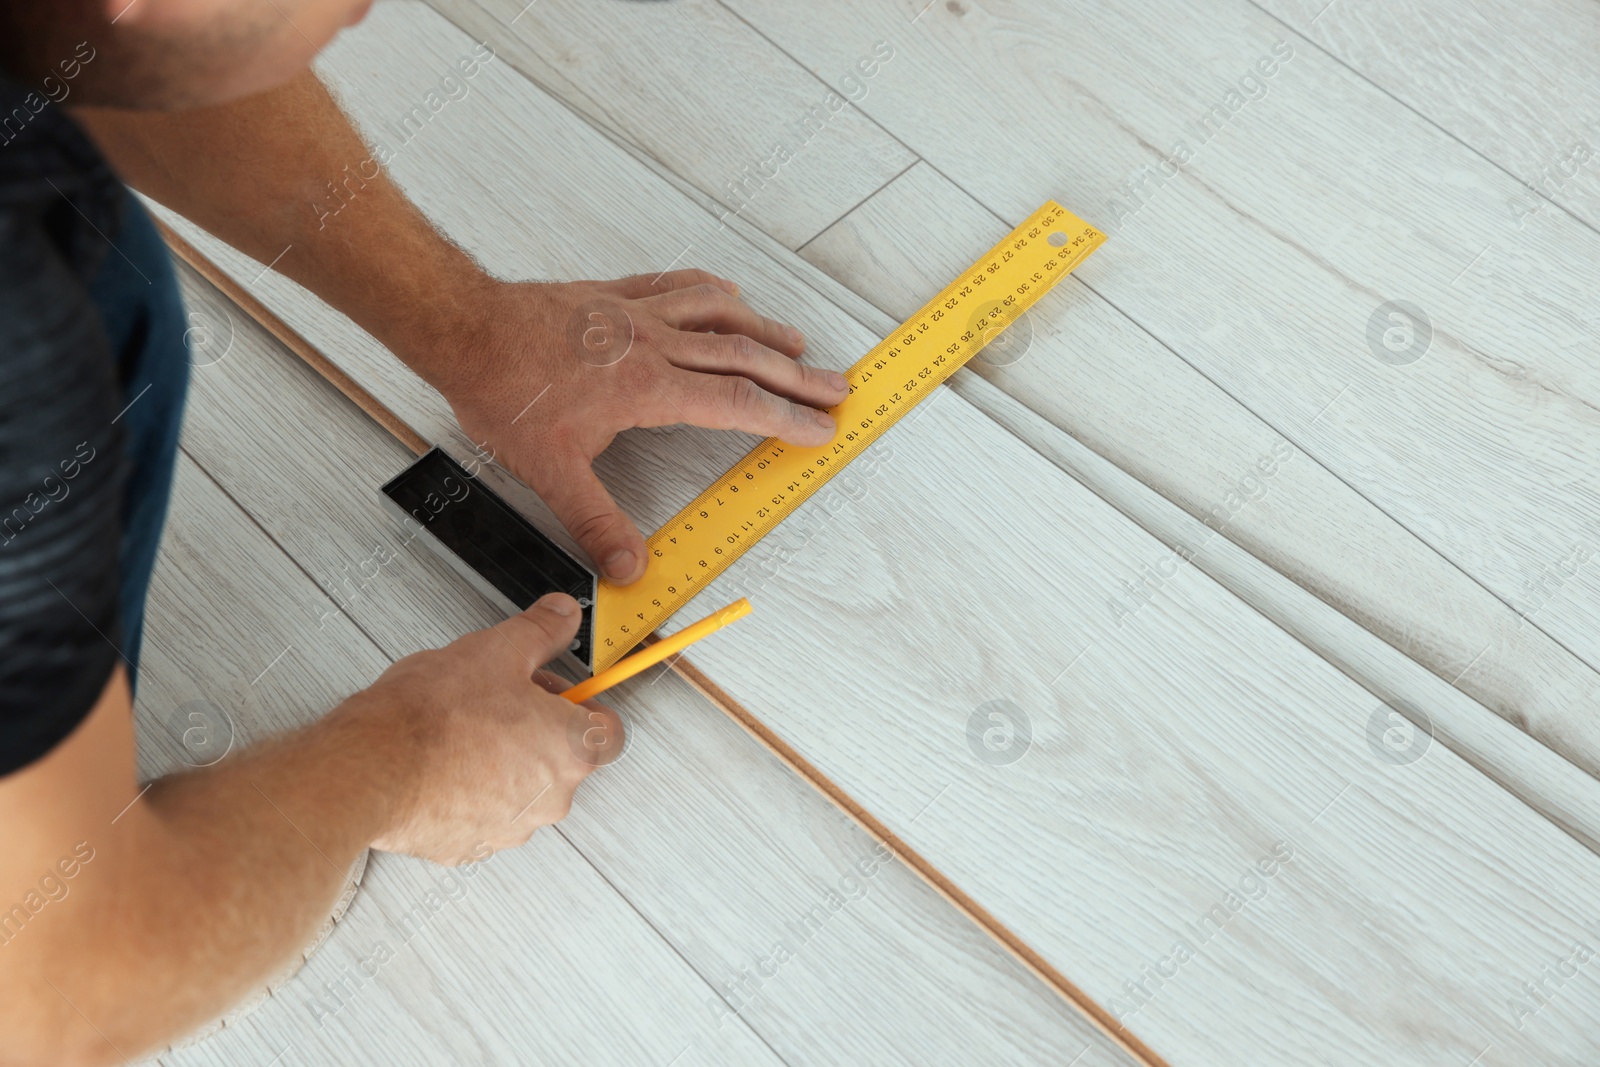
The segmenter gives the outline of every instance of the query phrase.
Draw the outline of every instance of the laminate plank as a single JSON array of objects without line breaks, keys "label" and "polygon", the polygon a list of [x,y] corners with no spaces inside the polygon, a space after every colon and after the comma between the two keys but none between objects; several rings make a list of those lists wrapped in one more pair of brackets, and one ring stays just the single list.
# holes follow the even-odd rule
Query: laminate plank
[{"label": "laminate plank", "polygon": [[1174,550],[1204,543],[1208,547],[1191,562],[1420,728],[1429,741],[1441,743],[1594,851],[1600,851],[1600,782],[1356,623],[1227,539],[1216,539],[1205,524],[1060,429],[1043,420],[983,378],[968,375],[956,382],[955,391]]},{"label": "laminate plank", "polygon": [[[714,1029],[700,1022],[710,988],[560,834],[539,833],[526,848],[494,855],[470,872],[447,872],[413,859],[375,853],[352,906],[305,968],[248,1015],[200,1043],[163,1056],[168,1064],[366,1062],[406,1064],[539,1062],[666,1063],[687,1044],[693,1047],[678,1063],[781,1063],[739,1018]],[[389,661],[348,618],[335,615],[309,640],[303,620],[332,602],[191,460],[183,456],[152,590],[135,712],[141,771],[151,774],[226,757],[229,727],[237,744],[316,717],[381,671]],[[250,684],[290,641],[294,650]],[[484,953],[484,945],[515,945],[514,953]]]},{"label": "laminate plank", "polygon": [[[1251,505],[1228,521],[1228,534],[1278,565],[1306,586],[1451,680],[1472,664],[1459,683],[1465,691],[1519,723],[1570,706],[1596,685],[1595,671],[1537,629],[1525,627],[1516,608],[1500,602],[1365,501],[1353,500],[1350,488],[1317,477],[1318,486],[1292,500],[1279,497],[1268,513]],[[1006,227],[923,163],[897,179],[805,248],[806,255],[901,317],[968,261]],[[1525,88],[1517,115],[1486,118],[1495,130],[1544,132],[1549,120],[1529,124],[1533,104],[1567,96],[1473,76],[1433,77],[1433,64],[1459,62],[1463,49],[1413,47],[1463,26],[1470,32],[1482,31],[1484,17],[1428,20],[1432,35],[1419,32],[1424,14],[1385,4],[1329,25],[1369,23],[1363,41],[1397,49],[1392,72],[1415,76],[1413,89],[1440,89],[1425,101],[1437,113],[1441,99],[1458,111],[1464,101],[1502,104]],[[1137,458],[1146,444],[1158,452],[1151,462],[1127,467],[1195,509],[1211,509],[1228,500],[1239,471],[1249,472],[1256,454],[1211,455],[1212,432],[1118,433],[1092,439],[1121,462]],[[1071,390],[1040,378],[1034,365],[996,369],[978,368],[1037,408],[1081,407],[1086,414],[1125,417],[1128,412],[1075,378]],[[1129,392],[1140,397],[1147,378],[1161,382],[1176,358],[1160,349],[1128,364],[1128,373],[1141,379]],[[1219,399],[1236,413],[1238,407],[1179,363],[1171,389],[1188,401]],[[452,3],[441,8],[462,24],[499,25],[481,11],[475,23],[465,10],[476,5]],[[1191,458],[1213,465],[1203,480],[1177,477],[1176,468]],[[1057,409],[1051,417],[1081,436],[1096,428]],[[1270,527],[1287,519],[1303,536],[1299,541],[1272,536]],[[1573,69],[1570,63],[1514,64],[1515,71]],[[939,229],[927,233],[924,226],[930,204],[939,203]],[[1525,195],[1509,206],[1520,217],[1531,211]],[[1581,39],[1581,26],[1559,35],[1562,43]],[[1166,405],[1140,404],[1134,411],[1167,411]],[[1385,565],[1380,576],[1371,565],[1374,559]],[[887,219],[873,213],[891,204]],[[1280,439],[1268,430],[1263,445]],[[1299,23],[1318,13],[1306,8]],[[523,71],[535,69],[513,56]],[[579,107],[593,120],[595,108]]]},{"label": "laminate plank", "polygon": [[[1077,441],[1183,510],[1192,521],[1184,522],[1143,501],[1126,481],[1097,476],[1090,486],[1165,542],[1170,551],[1148,561],[1105,606],[1106,625],[1160,604],[1173,567],[1194,563],[1374,691],[1406,698],[1428,716],[1436,735],[1525,800],[1592,843],[1600,842],[1600,823],[1575,813],[1571,790],[1588,797],[1600,784],[1567,764],[1539,758],[1517,723],[1567,714],[1580,695],[1600,689],[1600,676],[1389,517],[1138,328],[1082,282],[1069,277],[1065,292],[1049,298],[1068,309],[1046,320],[1037,317],[970,366],[996,389],[980,391],[968,375],[955,381],[957,392],[1048,456],[1062,457]],[[1005,224],[926,164],[919,164],[800,250],[800,254],[881,308],[877,329],[887,333],[1008,231]],[[1335,610],[1398,652],[1426,666],[1444,686],[1454,681],[1469,700],[1455,701],[1435,685],[1413,690],[1406,666],[1326,615]],[[1034,329],[1051,330],[1048,359],[1030,351]],[[1080,481],[1090,477],[1085,459],[1061,459]],[[1502,710],[1501,730],[1481,720],[1488,705]],[[1268,565],[1301,587],[1293,592],[1262,570]],[[1493,649],[1463,676],[1461,667],[1487,646]]]},{"label": "laminate plank", "polygon": [[893,74],[893,56],[875,40],[853,42],[857,56],[838,70],[813,75],[713,0],[683,0],[668,4],[595,4],[577,0],[433,0],[433,6],[549,93],[599,127],[645,151],[719,201],[724,211],[745,217],[794,248],[803,243],[916,160],[905,147],[866,118],[855,105]]},{"label": "laminate plank", "polygon": [[[1507,605],[1518,616],[1514,631],[1496,623],[1466,652],[1445,624],[1394,634],[1453,681],[1506,659],[1500,643],[1535,628],[1591,668],[1600,662],[1600,580],[1588,566],[1596,509],[1596,370],[1581,354],[1593,334],[1588,295],[1600,279],[1600,237],[1582,223],[1551,210],[1517,233],[1504,203],[1522,188],[1515,180],[1258,9],[1239,2],[1204,11],[1156,0],[1131,5],[1014,3],[935,5],[913,26],[892,4],[867,9],[830,1],[801,19],[779,6],[732,0],[731,6],[809,67],[835,64],[839,50],[815,27],[846,19],[856,33],[899,33],[904,75],[863,107],[948,178],[1006,221],[1022,219],[1039,197],[1042,174],[1067,202],[1112,232],[1112,240],[1079,274],[1083,282],[1229,397]],[[1533,696],[1543,679],[1519,668],[1474,695],[1592,773],[1600,771],[1598,725],[1579,711],[1591,685],[1569,664],[1550,699]],[[1002,68],[1007,77],[934,124],[934,103]],[[1003,127],[1027,165],[996,166],[989,131]],[[1393,298],[1422,309],[1405,353],[1384,347],[1407,339],[1406,322],[1386,317]],[[1386,580],[1397,562],[1378,549],[1363,562]],[[1063,61],[1086,41],[1095,41],[1094,62]]]},{"label": "laminate plank", "polygon": [[[1191,569],[1171,585],[1172,606],[1108,631],[1090,613],[1162,546],[947,389],[884,441],[863,497],[804,509],[788,526],[790,558],[766,578],[760,552],[742,560],[711,593],[758,585],[764,626],[731,628],[695,655],[719,683],[1075,982],[1091,991],[1161,1053],[1188,1062],[1584,1062],[1594,1056],[1591,990],[1572,983],[1525,1028],[1508,1008],[1523,977],[1568,954],[1588,919],[1599,859],[1438,744],[1407,764],[1370,732],[1377,700],[1207,578]],[[600,137],[541,106],[542,94],[507,83],[475,95],[485,110],[402,155],[395,174],[445,230],[498,271],[526,273],[579,247],[585,273],[695,251],[710,268],[739,279],[758,308],[809,328],[818,362],[842,367],[876,338]],[[341,93],[364,121],[409,96],[411,79],[452,54],[456,41],[409,5],[383,6],[330,57]],[[742,451],[737,436],[679,432],[623,435],[603,474],[643,525],[658,522]],[[429,438],[446,434],[444,405],[320,308],[219,251],[219,261],[391,404],[408,406]],[[1004,765],[983,742],[985,705],[1010,699],[1032,720],[1024,758]],[[1176,938],[1199,943],[1169,973]],[[482,186],[471,160],[503,161]],[[1229,936],[1200,937],[1208,911]]]},{"label": "laminate plank", "polygon": [[[308,724],[388,665],[348,620],[333,619],[322,644],[307,642],[301,619],[311,619],[328,606],[326,599],[184,455],[180,458],[172,508],[149,595],[135,709],[138,732],[139,775],[145,779],[219,757],[233,746],[241,747],[276,732]],[[187,734],[192,724],[215,737]],[[190,711],[202,716],[198,723],[188,718]]]},{"label": "laminate plank", "polygon": [[[708,983],[690,1022],[715,1029],[736,1013],[789,1063],[881,1062],[958,1063],[976,1046],[994,1063],[1078,1062],[1111,1065],[1132,1062],[910,871],[874,852],[874,842],[673,674],[607,694],[631,730],[625,757],[590,780],[560,831]],[[327,592],[391,657],[438,645],[497,619],[497,612],[420,545],[407,545],[374,489],[408,462],[411,455],[185,267],[180,271],[190,314],[232,343],[225,358],[196,372],[186,440],[189,449],[303,569],[329,583]],[[498,941],[457,944],[468,958],[503,958]],[[358,565],[372,556],[388,562],[377,568]],[[345,574],[373,575],[352,587]]]},{"label": "laminate plank", "polygon": [[1521,183],[1504,201],[1503,210],[1515,230],[1530,226],[1552,202],[1593,226],[1600,226],[1600,181],[1595,180],[1600,148],[1600,86],[1592,76],[1592,58],[1600,44],[1591,4],[1576,0],[1450,0],[1444,3],[1378,3],[1367,0],[1343,0],[1324,9],[1323,0],[1255,0],[1261,7],[1492,161]]},{"label": "laminate plank", "polygon": [[[541,833],[518,851],[496,855],[468,876],[377,854],[348,913],[303,970],[252,1013],[204,1042],[162,1057],[166,1064],[222,1065],[281,1063],[505,1064],[510,1063],[669,1063],[782,1064],[737,1020],[718,1031],[701,1023],[706,985],[647,928],[600,875],[559,835]],[[485,944],[515,947],[486,953]]]},{"label": "laminate plank", "polygon": [[[896,322],[905,320],[1010,230],[1000,219],[930,166],[921,161],[883,187],[797,251],[801,257],[851,289]],[[930,291],[927,283],[942,278]]]},{"label": "laminate plank", "polygon": [[[784,604],[782,647],[747,629],[696,653],[695,660],[917,850],[1075,978],[1161,1052],[1178,1062],[1465,1062],[1493,1047],[1480,1062],[1581,1062],[1595,1053],[1572,1016],[1521,1033],[1505,1010],[1521,953],[1553,932],[1498,928],[1504,900],[1520,912],[1554,887],[1516,860],[1532,840],[1574,864],[1561,882],[1574,918],[1599,884],[1594,857],[1469,770],[1453,753],[1401,730],[1398,755],[1385,749],[1390,710],[1193,571],[1174,578],[1167,610],[1142,612],[1121,629],[1085,620],[1082,606],[1102,604],[1122,576],[1163,551],[1117,533],[1124,521],[1034,453],[997,447],[970,411],[941,397],[917,425],[916,448],[896,446],[892,479],[874,480],[869,506],[821,529],[760,592]],[[1154,969],[1173,977],[1175,943],[1193,944],[1201,917],[1281,841],[1305,863],[1272,885],[1237,941],[1207,943],[1195,985],[1150,978]],[[1005,721],[987,717],[996,706],[1029,727],[1024,759],[989,767],[972,736],[991,723],[1006,749]],[[977,440],[986,454],[981,491],[953,492],[947,472],[959,468]],[[852,715],[842,730],[839,708],[881,709],[879,719]],[[936,499],[938,521],[907,521]],[[929,558],[961,561],[928,579]],[[868,635],[868,648],[852,655],[845,635]],[[1361,987],[1362,998],[1332,997],[1331,990]],[[732,577],[759,581],[741,564]]]}]

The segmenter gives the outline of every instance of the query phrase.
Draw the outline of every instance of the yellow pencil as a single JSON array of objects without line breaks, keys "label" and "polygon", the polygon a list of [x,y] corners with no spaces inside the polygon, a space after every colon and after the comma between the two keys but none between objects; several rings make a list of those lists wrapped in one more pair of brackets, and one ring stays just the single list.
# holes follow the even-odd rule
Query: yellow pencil
[{"label": "yellow pencil", "polygon": [[666,659],[713,632],[750,613],[753,608],[747,599],[742,598],[707,617],[633,655],[622,660],[607,669],[559,694],[573,703],[580,703]]}]

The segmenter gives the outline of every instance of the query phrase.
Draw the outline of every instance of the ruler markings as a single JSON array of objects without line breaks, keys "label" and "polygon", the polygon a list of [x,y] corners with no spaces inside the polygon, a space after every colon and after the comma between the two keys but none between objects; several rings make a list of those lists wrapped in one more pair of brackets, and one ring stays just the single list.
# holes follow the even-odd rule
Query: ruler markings
[{"label": "ruler markings", "polygon": [[839,430],[828,445],[801,448],[770,438],[756,447],[650,537],[647,574],[629,586],[600,582],[595,609],[594,669],[599,672],[617,661],[814,494],[1026,310],[1105,240],[1104,234],[1052,201],[1045,204],[865,356],[846,373],[850,388],[847,399],[831,410]]}]

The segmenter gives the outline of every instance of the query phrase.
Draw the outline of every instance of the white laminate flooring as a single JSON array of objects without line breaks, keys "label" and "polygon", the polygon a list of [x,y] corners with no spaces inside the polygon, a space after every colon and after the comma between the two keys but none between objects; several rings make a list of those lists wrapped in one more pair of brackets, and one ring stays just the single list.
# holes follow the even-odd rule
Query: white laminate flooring
[{"label": "white laminate flooring", "polygon": [[[1113,231],[1112,241],[1031,315],[1035,339],[1024,360],[937,394],[881,444],[864,493],[834,511],[811,505],[723,579],[758,587],[760,624],[732,628],[691,658],[1004,926],[1172,1063],[1592,1064],[1600,993],[1585,979],[1548,985],[1596,935],[1592,771],[1600,754],[1584,705],[1600,640],[1586,569],[1528,598],[1517,590],[1582,541],[1591,502],[1584,320],[1594,232],[1552,205],[1514,242],[1494,228],[1516,180],[1320,44],[1247,2],[1197,12],[1176,3],[870,3],[539,6],[545,35],[452,2],[439,6],[502,53],[394,159],[393,173],[444,230],[498,274],[523,277],[615,276],[683,260],[738,279],[757,308],[806,328],[818,363],[847,366],[936,278],[1050,196]],[[750,899],[739,930],[756,930],[805,903],[865,842],[670,678],[620,692],[652,745],[555,838],[637,916],[612,942],[680,966],[622,1045],[592,1055],[619,1063],[680,1021],[674,1005],[743,965],[751,933],[712,934],[717,908],[676,885],[672,839],[699,818],[774,851],[728,880]],[[849,1025],[829,982],[860,981],[930,1049],[954,1052],[961,1015],[916,986],[1005,989],[972,1016],[999,1062],[1119,1056],[899,868],[904,898],[851,940],[783,998],[775,988],[694,1054],[740,1058],[744,1038],[782,1059],[926,1060],[921,1050]],[[749,240],[679,183],[719,199],[716,139],[662,141],[714,89],[770,126],[810,77],[831,83],[879,39],[894,47],[840,131],[876,177],[823,210],[771,196],[740,218],[774,240]],[[260,414],[289,392],[239,370],[190,428],[191,453],[286,555],[317,580],[362,556],[374,520],[337,497],[376,488],[387,444],[311,449],[284,466],[327,471],[329,498],[286,495],[247,439],[280,433],[294,455],[296,419]],[[520,1040],[568,1041],[504,1024],[505,993],[478,1019],[459,1006],[479,967],[511,986],[530,963],[504,934],[540,938],[541,906],[578,892],[549,868],[525,882],[511,874],[418,981],[374,1009],[373,1030],[390,1014],[492,1062]],[[322,69],[371,136],[379,136],[473,40],[431,8],[392,2],[339,40]],[[427,437],[464,449],[442,400],[349,323],[286,281],[185,227],[204,251]],[[677,430],[623,435],[601,473],[647,529],[700,489],[748,444],[733,435]],[[350,611],[374,664],[485,620],[442,567],[415,560],[416,579],[386,583]],[[709,41],[748,41],[667,101],[572,58],[598,36],[633,40],[669,13]],[[1380,360],[1367,335],[1374,311],[1393,298],[1426,306],[1431,338],[1413,363]],[[1217,105],[1214,136],[1123,216],[1112,199]],[[688,777],[654,854],[629,844],[654,775]],[[1219,501],[1231,517],[1212,566],[1174,562],[1174,540],[1200,536]],[[1443,709],[1437,737],[1408,726],[1383,703],[1412,693]],[[681,28],[657,29],[644,63],[670,67]],[[736,86],[744,60],[773,69],[774,96]],[[767,761],[724,782],[715,744]],[[1247,74],[1267,90],[1231,111],[1225,94]],[[783,863],[811,872],[803,890],[771,883]],[[996,721],[1010,725],[999,751],[972,742]],[[750,581],[780,546],[792,557],[773,578]],[[850,301],[816,277],[818,267],[862,292]],[[611,981],[603,960],[578,982]],[[1481,235],[1508,238],[1475,259]]]}]

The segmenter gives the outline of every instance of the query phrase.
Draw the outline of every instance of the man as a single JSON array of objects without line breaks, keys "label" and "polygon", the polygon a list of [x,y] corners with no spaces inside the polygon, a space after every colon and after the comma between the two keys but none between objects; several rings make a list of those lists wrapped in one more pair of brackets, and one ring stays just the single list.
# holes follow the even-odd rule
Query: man
[{"label": "man", "polygon": [[[34,1064],[112,1063],[161,1045],[219,1014],[284,964],[326,916],[349,866],[368,845],[453,864],[524,842],[536,827],[562,818],[589,766],[569,749],[559,683],[537,670],[570,642],[579,618],[572,599],[554,594],[496,627],[401,661],[312,726],[142,790],[136,781],[131,710],[145,594],[170,485],[184,386],[183,316],[163,246],[119,177],[316,292],[377,337],[448,399],[464,430],[539,492],[608,577],[631,582],[645,570],[644,540],[594,476],[590,463],[621,429],[686,421],[820,445],[835,431],[824,409],[846,396],[842,377],[800,365],[800,333],[753,313],[732,283],[692,269],[610,282],[512,283],[489,278],[379,174],[332,226],[318,228],[328,181],[371,154],[307,67],[312,55],[371,0],[0,0],[0,910],[0,1062]],[[584,303],[611,299],[633,320],[634,347],[622,361],[600,368],[567,350],[568,322]],[[615,740],[622,740],[614,713],[595,704]],[[536,418],[516,418],[548,384]]]}]

